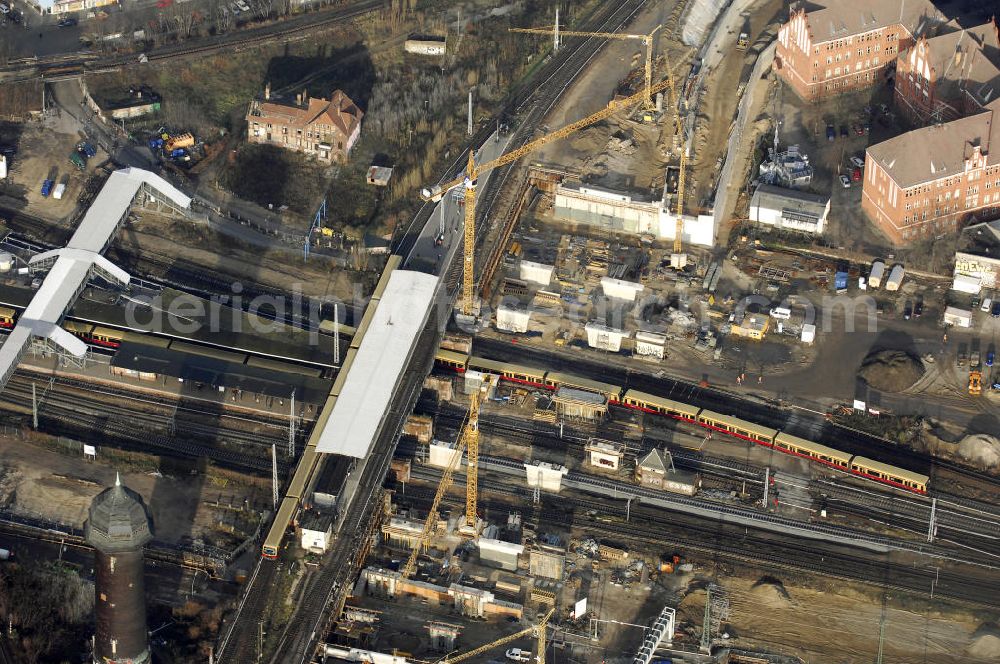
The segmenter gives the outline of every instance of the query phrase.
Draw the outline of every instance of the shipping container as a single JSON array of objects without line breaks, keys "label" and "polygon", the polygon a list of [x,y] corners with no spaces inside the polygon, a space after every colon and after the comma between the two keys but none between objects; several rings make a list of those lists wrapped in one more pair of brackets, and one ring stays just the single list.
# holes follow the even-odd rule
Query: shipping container
[{"label": "shipping container", "polygon": [[868,285],[873,289],[879,288],[885,271],[885,266],[883,262],[877,260],[873,262],[870,274],[868,278]]},{"label": "shipping container", "polygon": [[903,281],[904,273],[904,266],[896,264],[891,270],[889,276],[886,281],[885,286],[886,290],[891,292],[894,291],[898,291]]},{"label": "shipping container", "polygon": [[60,183],[56,185],[53,191],[52,195],[54,199],[62,199],[64,193],[66,188],[65,184]]}]

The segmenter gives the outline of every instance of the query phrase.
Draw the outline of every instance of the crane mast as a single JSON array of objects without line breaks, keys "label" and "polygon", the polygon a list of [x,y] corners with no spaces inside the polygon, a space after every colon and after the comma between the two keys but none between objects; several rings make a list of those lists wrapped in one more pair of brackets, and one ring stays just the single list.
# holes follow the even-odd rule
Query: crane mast
[{"label": "crane mast", "polygon": [[621,100],[613,100],[603,109],[559,129],[545,134],[515,149],[482,164],[475,164],[474,150],[470,149],[466,169],[462,175],[450,181],[422,189],[421,196],[425,201],[440,201],[450,190],[464,184],[465,222],[461,314],[471,317],[475,315],[474,276],[476,235],[475,220],[475,187],[479,176],[493,169],[510,164],[547,144],[566,137],[611,116],[620,108],[640,102],[670,85],[673,79],[667,79]]}]

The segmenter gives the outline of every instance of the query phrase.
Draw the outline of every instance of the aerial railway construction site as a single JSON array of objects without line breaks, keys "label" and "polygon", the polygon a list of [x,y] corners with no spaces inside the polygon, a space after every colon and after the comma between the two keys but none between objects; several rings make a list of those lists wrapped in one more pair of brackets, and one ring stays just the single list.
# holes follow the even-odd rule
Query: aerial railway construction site
[{"label": "aerial railway construction site", "polygon": [[[851,214],[853,186],[871,196],[869,172],[896,172],[867,145],[920,127],[888,110],[904,92],[854,90],[818,113],[796,84],[790,29],[828,18],[851,47],[892,34],[893,52],[947,38],[983,53],[964,81],[988,74],[991,38],[973,10],[950,17],[926,1],[925,26],[895,1],[801,10],[771,0],[496,3],[354,3],[291,16],[242,0],[221,7],[187,37],[104,35],[111,48],[4,63],[1,81],[41,83],[49,99],[33,119],[0,127],[0,338],[0,591],[32,579],[96,598],[67,619],[93,646],[61,632],[37,652],[39,625],[10,610],[11,648],[37,662],[108,647],[134,661],[407,662],[514,661],[753,663],[909,661],[988,662],[1000,658],[1000,446],[993,362],[997,291],[981,264],[962,257],[950,291],[927,257],[878,243]],[[150,72],[224,50],[255,77],[254,53],[273,58],[243,106],[228,108],[225,129],[206,131],[196,117],[159,107],[203,87],[184,75],[150,99]],[[295,46],[321,27],[356,50],[334,64]],[[90,86],[122,85],[117,75],[138,77],[109,124]],[[61,177],[20,132],[68,149],[74,173]],[[387,112],[377,86],[398,86],[399,117]],[[271,199],[239,200],[247,176]],[[107,518],[122,529],[116,543],[102,539]],[[996,232],[988,221],[967,243],[983,243]],[[967,168],[991,168],[978,144]],[[43,36],[77,26],[44,21]],[[239,170],[243,162],[270,165],[265,174]],[[110,612],[117,603],[136,608],[127,619]],[[416,88],[424,107],[403,109]],[[295,187],[313,177],[320,193]]]}]

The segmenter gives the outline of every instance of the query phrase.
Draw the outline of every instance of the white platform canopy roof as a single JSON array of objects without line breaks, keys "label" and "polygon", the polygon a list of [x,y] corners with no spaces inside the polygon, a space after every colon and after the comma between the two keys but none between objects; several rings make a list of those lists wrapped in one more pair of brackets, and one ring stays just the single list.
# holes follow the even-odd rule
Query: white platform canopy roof
[{"label": "white platform canopy roof", "polygon": [[317,444],[317,451],[359,458],[366,457],[378,434],[396,387],[408,362],[417,338],[428,317],[438,281],[437,277],[418,272],[398,270],[392,273],[345,380],[341,391]]}]

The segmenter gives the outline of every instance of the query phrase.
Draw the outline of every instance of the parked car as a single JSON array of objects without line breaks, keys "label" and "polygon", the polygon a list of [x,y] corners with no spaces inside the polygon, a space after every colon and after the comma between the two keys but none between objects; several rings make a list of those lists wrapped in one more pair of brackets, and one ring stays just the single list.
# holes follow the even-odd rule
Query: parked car
[{"label": "parked car", "polygon": [[914,317],[918,318],[922,315],[924,303],[922,297],[917,299],[914,308]]},{"label": "parked car", "polygon": [[828,141],[834,141],[836,137],[835,130],[834,126],[832,124],[828,124],[826,129],[826,133]]},{"label": "parked car", "polygon": [[990,297],[986,297],[982,302],[981,311],[986,312],[990,312],[992,304],[992,300]]},{"label": "parked car", "polygon": [[852,165],[859,168],[863,168],[865,164],[864,159],[858,156],[851,156],[849,160]]},{"label": "parked car", "polygon": [[511,648],[506,651],[506,658],[513,661],[522,662],[528,662],[532,657],[530,651],[524,650],[517,648]]},{"label": "parked car", "polygon": [[861,180],[862,175],[860,167],[854,167],[851,176],[852,180],[856,182]]},{"label": "parked car", "polygon": [[853,127],[855,134],[860,136],[864,134],[864,130],[861,124],[854,124]]},{"label": "parked car", "polygon": [[980,306],[981,301],[979,296],[978,295],[974,295],[971,299],[971,309],[975,309]]},{"label": "parked car", "polygon": [[5,15],[10,13],[10,8],[8,4],[4,3],[0,3],[0,14],[5,14]]},{"label": "parked car", "polygon": [[998,300],[993,302],[991,313],[992,317],[996,318],[1000,318],[1000,300]]},{"label": "parked car", "polygon": [[841,125],[840,128],[840,137],[843,138],[847,138],[849,135],[849,133],[847,125]]},{"label": "parked car", "polygon": [[985,363],[987,367],[993,367],[995,359],[995,355],[994,351],[990,351],[986,354]]},{"label": "parked car", "polygon": [[78,19],[70,17],[65,18],[61,19],[56,23],[59,28],[64,28],[76,26],[78,23]]},{"label": "parked car", "polygon": [[865,134],[866,134],[870,133],[871,127],[871,123],[867,120],[863,125],[863,129]]},{"label": "parked car", "polygon": [[904,320],[910,320],[913,310],[912,302],[907,300],[904,307],[903,316]]},{"label": "parked car", "polygon": [[77,150],[88,158],[96,156],[97,152],[96,148],[91,144],[85,141],[84,141],[77,145]]},{"label": "parked car", "polygon": [[841,174],[839,177],[839,179],[844,189],[849,189],[851,186],[851,182],[847,175]]}]

